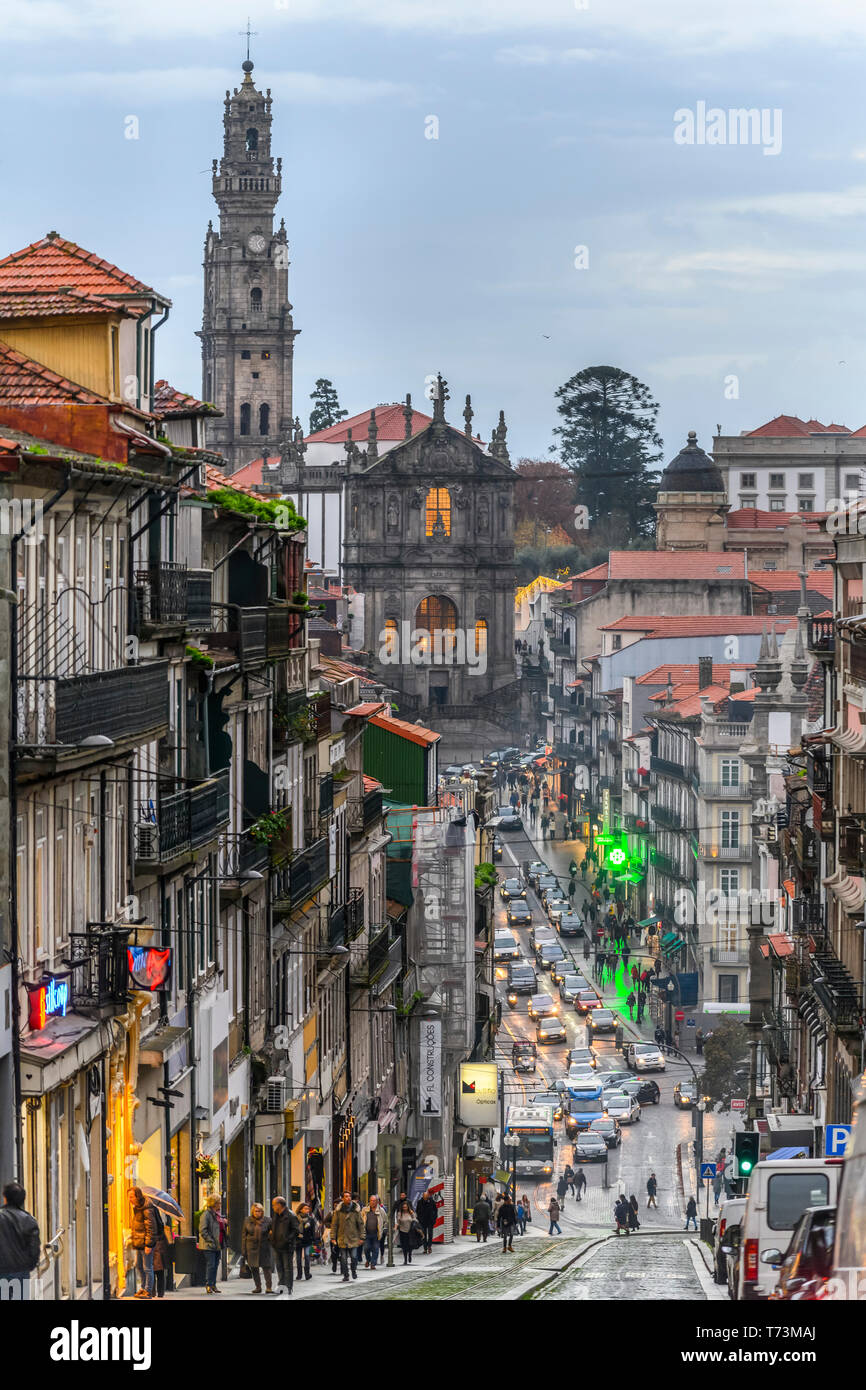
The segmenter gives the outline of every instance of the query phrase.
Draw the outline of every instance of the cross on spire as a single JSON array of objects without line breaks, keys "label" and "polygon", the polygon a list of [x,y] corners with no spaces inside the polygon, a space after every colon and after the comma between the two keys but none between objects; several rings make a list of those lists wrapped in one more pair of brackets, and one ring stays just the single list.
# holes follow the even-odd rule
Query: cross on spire
[{"label": "cross on spire", "polygon": [[247,27],[245,31],[239,31],[239,35],[246,38],[247,42],[246,57],[246,61],[250,62],[250,38],[258,35],[258,31],[252,31],[250,27],[250,17],[248,17]]}]

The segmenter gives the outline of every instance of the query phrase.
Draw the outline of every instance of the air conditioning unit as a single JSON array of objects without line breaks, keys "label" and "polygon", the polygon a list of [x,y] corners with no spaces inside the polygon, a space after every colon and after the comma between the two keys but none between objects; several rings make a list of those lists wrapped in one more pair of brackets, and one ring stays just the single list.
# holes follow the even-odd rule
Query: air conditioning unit
[{"label": "air conditioning unit", "polygon": [[778,604],[769,604],[767,608],[767,614],[778,614]]},{"label": "air conditioning unit", "polygon": [[158,824],[153,821],[139,821],[136,826],[136,859],[150,861],[158,859],[159,849],[159,843]]},{"label": "air conditioning unit", "polygon": [[270,1076],[267,1082],[266,1112],[272,1114],[280,1113],[285,1110],[287,1101],[286,1094],[287,1088],[285,1076]]}]

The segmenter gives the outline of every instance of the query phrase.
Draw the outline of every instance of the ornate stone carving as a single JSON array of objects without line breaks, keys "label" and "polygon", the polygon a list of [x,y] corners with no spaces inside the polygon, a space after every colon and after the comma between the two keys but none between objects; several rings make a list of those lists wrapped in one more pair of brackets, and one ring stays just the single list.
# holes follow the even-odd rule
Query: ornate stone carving
[{"label": "ornate stone carving", "polygon": [[387,528],[390,533],[399,529],[399,505],[398,498],[393,494],[389,496],[387,507],[386,519]]}]

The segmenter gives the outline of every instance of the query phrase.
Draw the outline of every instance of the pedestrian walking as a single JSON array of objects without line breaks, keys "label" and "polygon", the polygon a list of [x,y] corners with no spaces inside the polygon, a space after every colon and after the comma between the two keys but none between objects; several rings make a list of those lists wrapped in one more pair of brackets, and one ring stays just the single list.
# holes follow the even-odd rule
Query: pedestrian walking
[{"label": "pedestrian walking", "polygon": [[573,878],[569,883],[567,892],[570,905],[573,907],[573,902],[575,895],[576,887],[576,883]]},{"label": "pedestrian walking", "polygon": [[629,1017],[631,1021],[634,1016],[634,1009],[636,1002],[636,997],[633,990],[631,991],[626,998],[626,1003],[629,1010]]},{"label": "pedestrian walking", "polygon": [[509,799],[509,802],[512,808],[516,811],[519,805],[519,796],[516,790],[513,790]]},{"label": "pedestrian walking", "polygon": [[702,1028],[698,1027],[695,1031],[695,1040],[696,1052],[698,1056],[702,1056],[703,1054],[704,1037]]},{"label": "pedestrian walking", "polygon": [[549,818],[546,812],[542,814],[540,824],[541,825],[542,839],[546,841],[549,822]]},{"label": "pedestrian walking", "polygon": [[628,1200],[628,1221],[629,1229],[635,1231],[640,1230],[639,1214],[639,1206],[638,1201],[635,1195],[631,1194]]},{"label": "pedestrian walking", "polygon": [[563,1173],[560,1177],[557,1183],[557,1198],[560,1204],[564,1203],[568,1187],[567,1181]]},{"label": "pedestrian walking", "polygon": [[627,971],[628,970],[630,955],[630,948],[627,940],[625,937],[621,937],[622,948],[621,951],[623,964]]},{"label": "pedestrian walking", "polygon": [[695,1230],[697,1231],[697,1204],[694,1196],[690,1196],[686,1208],[686,1224],[684,1228],[687,1232],[691,1221]]},{"label": "pedestrian walking", "polygon": [[262,1275],[264,1275],[266,1294],[272,1294],[273,1251],[269,1238],[272,1221],[267,1218],[262,1204],[254,1202],[251,1207],[249,1216],[244,1220],[241,1236],[241,1255],[252,1276],[255,1294],[262,1294]]},{"label": "pedestrian walking", "polygon": [[296,1245],[296,1276],[298,1283],[303,1278],[307,1280],[311,1280],[311,1260],[312,1250],[317,1234],[317,1224],[308,1203],[300,1203],[296,1214],[298,1219],[300,1230]]},{"label": "pedestrian walking", "polygon": [[4,1204],[0,1209],[0,1277],[7,1281],[17,1280],[21,1287],[15,1287],[8,1282],[6,1286],[11,1298],[24,1299],[32,1270],[37,1267],[41,1254],[40,1235],[38,1221],[25,1209],[26,1191],[18,1182],[10,1181],[3,1189]]},{"label": "pedestrian walking", "polygon": [[583,883],[585,884],[587,872],[587,857],[585,856],[581,863],[580,868],[580,872]]},{"label": "pedestrian walking", "polygon": [[357,1267],[360,1251],[363,1246],[365,1235],[360,1206],[352,1197],[351,1192],[347,1190],[342,1193],[342,1200],[334,1210],[332,1226],[332,1242],[336,1240],[339,1251],[340,1266],[343,1282],[349,1282],[350,1271],[352,1280],[357,1279]]},{"label": "pedestrian walking", "polygon": [[526,1224],[532,1224],[532,1211],[530,1199],[527,1193],[521,1195],[520,1201],[524,1209]]},{"label": "pedestrian walking", "polygon": [[416,1222],[415,1213],[408,1200],[403,1200],[398,1205],[395,1220],[395,1229],[403,1256],[403,1262],[404,1266],[412,1263],[413,1235],[413,1228]]},{"label": "pedestrian walking", "polygon": [[430,1193],[426,1193],[417,1201],[416,1214],[423,1233],[423,1246],[422,1253],[426,1254],[432,1252],[433,1234],[439,1210],[437,1203]]},{"label": "pedestrian walking", "polygon": [[516,1208],[510,1197],[506,1196],[499,1209],[498,1232],[503,1242],[503,1253],[513,1252],[513,1236],[517,1221]]},{"label": "pedestrian walking", "polygon": [[552,1235],[555,1229],[559,1235],[563,1234],[559,1225],[559,1217],[561,1213],[560,1204],[554,1196],[551,1200],[547,1209],[550,1223],[548,1235]]},{"label": "pedestrian walking", "polygon": [[645,1009],[646,997],[643,990],[639,989],[637,993],[637,1021],[639,1024],[642,1022]]},{"label": "pedestrian walking", "polygon": [[583,956],[585,962],[589,960],[590,956],[590,944],[589,937],[587,933],[586,925],[584,922]]},{"label": "pedestrian walking", "polygon": [[675,1028],[673,1036],[673,1048],[679,1052],[681,1044],[681,1037],[679,1028]]},{"label": "pedestrian walking", "polygon": [[[215,1295],[220,1292],[216,1286],[221,1250],[221,1227],[219,1219],[220,1198],[217,1194],[207,1197],[206,1205],[199,1222],[199,1237],[198,1248],[204,1251],[205,1259],[205,1275],[206,1293]],[[149,1297],[150,1293],[143,1296]]]},{"label": "pedestrian walking", "polygon": [[161,1211],[156,1205],[152,1203],[152,1210],[156,1231],[156,1240],[153,1252],[154,1284],[154,1291],[156,1299],[164,1299],[166,1290],[166,1275],[171,1265],[171,1254],[169,1241]]},{"label": "pedestrian walking", "polygon": [[143,1299],[152,1299],[154,1295],[154,1256],[158,1233],[153,1204],[143,1193],[140,1187],[135,1186],[130,1190],[129,1195],[131,1206],[130,1233],[130,1244],[135,1253],[135,1268],[140,1286],[134,1296]]},{"label": "pedestrian walking", "polygon": [[665,1033],[663,1028],[660,1025],[655,1028],[654,1037],[656,1043],[660,1049],[664,1049],[665,1043]]},{"label": "pedestrian walking", "polygon": [[370,1198],[368,1204],[362,1209],[361,1213],[364,1229],[364,1237],[363,1250],[365,1261],[365,1269],[373,1270],[377,1268],[383,1238],[386,1234],[386,1217],[378,1196],[374,1194]]},{"label": "pedestrian walking", "polygon": [[600,950],[597,955],[597,965],[598,979],[603,982],[606,960],[606,953]]},{"label": "pedestrian walking", "polygon": [[636,962],[631,965],[630,972],[634,987],[637,988],[640,976]]},{"label": "pedestrian walking", "polygon": [[646,1190],[648,1195],[647,1208],[652,1207],[657,1208],[657,1192],[658,1188],[656,1174],[652,1171],[646,1183]]},{"label": "pedestrian walking", "polygon": [[[284,1197],[277,1195],[271,1201],[272,1212],[268,1239],[272,1248],[277,1272],[277,1283],[278,1291],[285,1287],[288,1297],[293,1294],[295,1250],[301,1235],[301,1224],[299,1218],[291,1209]],[[338,1237],[337,1213],[339,1207],[332,1213],[331,1230],[331,1247],[332,1271],[336,1273],[336,1259],[339,1259],[340,1242]]]},{"label": "pedestrian walking", "polygon": [[628,1204],[623,1194],[620,1194],[614,1205],[614,1214],[616,1233],[618,1237],[624,1232],[627,1237],[629,1234],[629,1224],[628,1220],[629,1210]]},{"label": "pedestrian walking", "polygon": [[515,1205],[517,1224],[517,1230],[520,1235],[524,1235],[526,1226],[526,1212],[522,1201],[519,1197]]},{"label": "pedestrian walking", "polygon": [[563,1175],[565,1179],[568,1189],[573,1197],[575,1196],[575,1174],[571,1164],[566,1164]]},{"label": "pedestrian walking", "polygon": [[582,1167],[578,1167],[575,1181],[576,1191],[576,1201],[581,1202],[583,1192],[587,1185],[587,1181],[585,1173]]},{"label": "pedestrian walking", "polygon": [[472,1229],[476,1236],[476,1243],[487,1242],[492,1211],[490,1203],[483,1196],[474,1205],[472,1215]]}]

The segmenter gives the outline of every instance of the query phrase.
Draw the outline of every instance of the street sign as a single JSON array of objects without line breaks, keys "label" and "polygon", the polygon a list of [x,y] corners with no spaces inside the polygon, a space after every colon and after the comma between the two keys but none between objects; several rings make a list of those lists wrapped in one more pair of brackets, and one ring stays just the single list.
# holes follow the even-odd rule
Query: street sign
[{"label": "street sign", "polygon": [[716,1176],[716,1166],[715,1162],[702,1162],[700,1166],[700,1178],[713,1180]]},{"label": "street sign", "polygon": [[825,1135],[825,1157],[839,1157],[844,1155],[851,1129],[851,1124],[834,1124],[826,1126]]},{"label": "street sign", "polygon": [[686,1020],[686,1027],[696,1027],[696,1022],[694,1018],[690,1018]]},{"label": "street sign", "polygon": [[732,1110],[744,1110],[746,1102],[743,1098],[733,1098],[730,1103]]},{"label": "street sign", "polygon": [[685,1017],[684,1011],[681,1009],[677,1009],[674,1014],[675,1021],[680,1022],[684,1021]]}]

